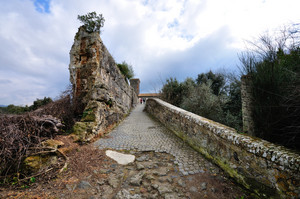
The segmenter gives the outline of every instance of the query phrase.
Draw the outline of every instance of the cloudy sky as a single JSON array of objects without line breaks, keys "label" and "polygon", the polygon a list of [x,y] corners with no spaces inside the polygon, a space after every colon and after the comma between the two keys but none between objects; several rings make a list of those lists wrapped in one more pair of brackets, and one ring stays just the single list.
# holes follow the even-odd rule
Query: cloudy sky
[{"label": "cloudy sky", "polygon": [[272,31],[285,24],[300,23],[300,0],[295,0],[0,0],[0,104],[30,105],[35,99],[47,96],[54,98],[60,94],[69,84],[69,54],[77,29],[81,25],[76,16],[81,15],[94,11],[104,14],[105,22],[101,37],[110,52],[117,62],[125,61],[133,66],[136,77],[141,78],[141,92],[151,92],[158,91],[162,82],[169,77],[175,77],[180,81],[188,77],[196,78],[197,74],[211,70],[216,71],[222,68],[228,70],[235,70],[238,63],[237,53],[243,50],[245,40],[250,40],[266,31]]}]

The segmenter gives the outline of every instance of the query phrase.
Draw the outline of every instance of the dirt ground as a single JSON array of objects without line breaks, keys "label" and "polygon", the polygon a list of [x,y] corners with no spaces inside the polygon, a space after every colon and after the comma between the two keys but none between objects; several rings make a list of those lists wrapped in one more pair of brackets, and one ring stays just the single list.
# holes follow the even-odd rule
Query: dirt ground
[{"label": "dirt ground", "polygon": [[[0,198],[24,198],[29,199],[50,198],[105,198],[188,198],[195,199],[204,198],[215,199],[224,198],[241,199],[252,198],[249,193],[244,190],[219,169],[214,168],[198,174],[182,176],[177,167],[173,162],[174,157],[165,153],[126,151],[121,151],[124,153],[129,153],[136,156],[136,161],[127,165],[120,165],[105,155],[105,151],[97,149],[91,144],[81,146],[73,142],[72,138],[68,136],[58,136],[56,139],[64,142],[65,144],[61,150],[69,157],[68,166],[62,173],[58,173],[57,171],[36,177],[36,181],[30,184],[28,188],[23,188],[16,186],[6,186],[0,185]],[[142,174],[137,184],[135,184],[133,180],[135,176]]]}]

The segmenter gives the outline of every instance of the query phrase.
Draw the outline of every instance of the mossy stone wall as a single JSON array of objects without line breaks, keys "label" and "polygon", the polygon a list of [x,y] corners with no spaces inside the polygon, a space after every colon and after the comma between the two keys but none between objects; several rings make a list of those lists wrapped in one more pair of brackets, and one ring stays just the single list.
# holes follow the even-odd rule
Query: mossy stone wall
[{"label": "mossy stone wall", "polygon": [[167,103],[159,99],[148,99],[146,105],[146,111],[156,118],[174,132],[179,137],[186,141],[189,145],[216,164],[218,165],[239,183],[256,194],[260,198],[298,198],[300,193],[300,158],[299,154],[291,151],[281,146],[278,146],[264,140],[245,135],[237,134],[236,130],[216,122],[207,119],[184,110]]}]

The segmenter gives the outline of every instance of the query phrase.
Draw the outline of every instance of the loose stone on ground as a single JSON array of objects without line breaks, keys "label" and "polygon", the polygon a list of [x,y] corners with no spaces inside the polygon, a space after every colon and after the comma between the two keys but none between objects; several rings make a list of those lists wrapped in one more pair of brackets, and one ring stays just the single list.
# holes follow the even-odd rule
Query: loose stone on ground
[{"label": "loose stone on ground", "polygon": [[130,163],[135,161],[135,156],[133,155],[120,153],[115,151],[109,150],[107,150],[106,153],[107,156],[115,160],[119,164],[125,165]]}]

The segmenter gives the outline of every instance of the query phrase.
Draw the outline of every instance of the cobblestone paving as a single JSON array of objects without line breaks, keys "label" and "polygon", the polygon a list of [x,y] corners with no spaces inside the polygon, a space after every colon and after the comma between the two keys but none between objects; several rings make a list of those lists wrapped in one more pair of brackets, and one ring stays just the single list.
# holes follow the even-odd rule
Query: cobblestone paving
[{"label": "cobblestone paving", "polygon": [[178,165],[180,172],[184,175],[194,174],[199,173],[203,173],[206,168],[211,168],[212,164],[201,156],[199,153],[194,150],[175,135],[159,123],[150,118],[143,110],[145,105],[138,105],[124,121],[115,129],[109,134],[109,138],[104,139],[100,139],[94,144],[101,149],[105,149],[108,148],[118,150],[133,150],[145,152],[148,151],[163,152],[171,154],[175,157],[174,163]]}]

